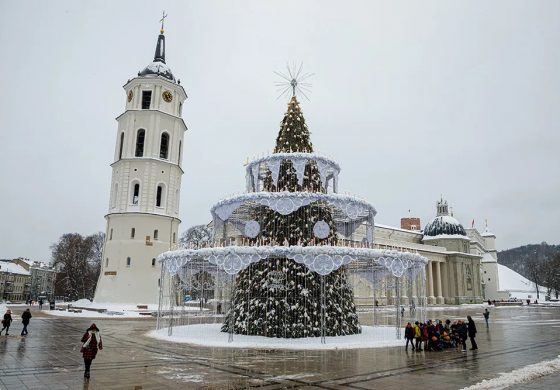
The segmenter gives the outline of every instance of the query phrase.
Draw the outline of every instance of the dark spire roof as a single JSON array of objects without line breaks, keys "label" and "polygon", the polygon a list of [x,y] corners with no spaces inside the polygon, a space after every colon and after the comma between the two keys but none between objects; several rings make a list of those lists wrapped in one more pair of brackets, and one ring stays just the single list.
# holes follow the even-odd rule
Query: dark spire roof
[{"label": "dark spire roof", "polygon": [[174,82],[176,81],[170,69],[166,64],[165,59],[165,37],[162,29],[160,34],[159,34],[154,56],[153,62],[148,65],[142,71],[138,73],[138,76],[147,77],[154,77],[161,76],[169,80]]}]

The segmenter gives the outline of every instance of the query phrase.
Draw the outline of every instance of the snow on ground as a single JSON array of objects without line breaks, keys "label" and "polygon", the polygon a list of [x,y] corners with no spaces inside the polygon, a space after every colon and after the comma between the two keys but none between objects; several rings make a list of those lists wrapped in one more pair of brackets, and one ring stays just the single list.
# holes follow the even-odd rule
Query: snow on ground
[{"label": "snow on ground", "polygon": [[[500,291],[505,291],[509,292],[511,297],[523,300],[528,299],[530,294],[532,300],[536,299],[537,295],[535,284],[518,273],[507,267],[498,263],[498,268]],[[546,293],[546,288],[540,286],[539,291],[543,300]]]},{"label": "snow on ground", "polygon": [[[149,314],[140,314],[143,313],[156,313],[159,305],[155,304],[146,305],[148,309],[138,309],[137,304],[124,304],[108,303],[92,302],[86,299],[82,299],[74,302],[57,303],[56,308],[82,308],[80,313],[70,312],[66,310],[45,310],[43,312],[53,316],[66,317],[99,318],[154,318]],[[195,312],[200,310],[198,306],[184,307],[184,311],[191,311]],[[102,313],[94,310],[98,310],[104,309],[107,311]],[[209,311],[205,307],[204,311]]]},{"label": "snow on ground", "polygon": [[321,344],[321,337],[313,337],[292,339],[272,338],[261,336],[233,335],[233,342],[228,342],[229,334],[220,331],[222,324],[198,324],[174,327],[172,336],[168,336],[168,328],[151,331],[147,335],[157,339],[180,343],[186,343],[209,347],[244,348],[269,349],[311,350],[373,348],[403,346],[405,341],[396,339],[396,331],[394,327],[380,327],[362,326],[362,334],[333,337],[326,337],[326,344]]},{"label": "snow on ground", "polygon": [[502,373],[497,377],[492,379],[484,380],[471,386],[461,389],[464,390],[468,390],[503,389],[510,386],[531,381],[543,376],[548,375],[560,371],[560,354],[556,359],[543,361],[538,363],[526,366],[506,373]]}]

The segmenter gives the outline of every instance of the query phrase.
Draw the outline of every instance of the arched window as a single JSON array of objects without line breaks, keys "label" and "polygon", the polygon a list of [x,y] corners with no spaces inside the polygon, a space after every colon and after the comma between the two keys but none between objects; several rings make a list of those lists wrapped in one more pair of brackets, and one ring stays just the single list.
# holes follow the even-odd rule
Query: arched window
[{"label": "arched window", "polygon": [[154,240],[158,240],[158,233],[159,233],[157,229],[155,229],[153,234]]},{"label": "arched window", "polygon": [[161,184],[157,186],[156,199],[156,207],[163,207],[164,195],[164,188]]},{"label": "arched window", "polygon": [[140,188],[140,184],[139,183],[135,183],[133,186],[132,203],[134,205],[138,205],[139,203]]},{"label": "arched window", "polygon": [[160,158],[164,159],[168,159],[169,141],[169,134],[165,132],[161,134],[160,147]]},{"label": "arched window", "polygon": [[135,157],[143,157],[144,151],[145,131],[144,129],[139,129],[137,133],[136,142]]},{"label": "arched window", "polygon": [[179,141],[178,156],[178,164],[181,165],[181,153],[182,141]]},{"label": "arched window", "polygon": [[120,138],[119,155],[119,161],[122,157],[123,148],[124,142],[124,132],[122,132]]}]

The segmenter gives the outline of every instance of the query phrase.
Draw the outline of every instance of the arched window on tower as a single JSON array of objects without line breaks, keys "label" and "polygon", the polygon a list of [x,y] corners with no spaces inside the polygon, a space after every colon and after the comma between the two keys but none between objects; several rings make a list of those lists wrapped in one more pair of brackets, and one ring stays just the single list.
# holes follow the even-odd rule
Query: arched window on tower
[{"label": "arched window on tower", "polygon": [[161,136],[160,145],[160,158],[164,159],[168,159],[169,141],[169,135],[167,132],[163,132]]},{"label": "arched window on tower", "polygon": [[145,131],[144,129],[139,129],[137,133],[136,142],[135,157],[143,157],[144,151]]},{"label": "arched window on tower", "polygon": [[165,198],[164,187],[164,185],[163,184],[159,184],[157,187],[156,196],[156,207],[163,207]]},{"label": "arched window on tower", "polygon": [[134,183],[133,188],[132,198],[131,200],[133,205],[138,205],[139,203],[140,188],[140,184],[138,183]]},{"label": "arched window on tower", "polygon": [[118,160],[122,159],[123,148],[124,142],[124,132],[122,132],[120,138],[119,155]]},{"label": "arched window on tower", "polygon": [[178,156],[178,165],[181,165],[181,153],[182,141],[179,141]]}]

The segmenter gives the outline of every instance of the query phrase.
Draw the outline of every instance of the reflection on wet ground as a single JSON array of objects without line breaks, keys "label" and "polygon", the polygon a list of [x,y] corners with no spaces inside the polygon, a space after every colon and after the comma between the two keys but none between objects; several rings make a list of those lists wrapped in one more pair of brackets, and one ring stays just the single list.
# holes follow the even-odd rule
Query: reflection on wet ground
[{"label": "reflection on wet ground", "polygon": [[[492,310],[490,328],[486,329],[479,308],[439,310],[428,314],[428,318],[463,318],[471,314],[479,327],[478,337],[479,351],[464,353],[449,350],[439,353],[406,353],[404,347],[373,349],[316,351],[291,351],[206,348],[175,344],[146,338],[143,334],[155,327],[155,320],[95,319],[96,324],[101,328],[105,347],[94,361],[90,382],[84,382],[81,356],[79,352],[81,335],[92,321],[87,319],[55,318],[35,312],[29,328],[29,336],[22,338],[19,334],[21,324],[15,320],[9,337],[0,336],[0,389],[74,389],[79,388],[102,389],[153,389],[172,388],[201,389],[239,389],[255,387],[267,389],[401,389],[412,386],[426,386],[433,389],[457,389],[523,366],[556,357],[560,348],[560,308],[531,307],[497,308]],[[560,379],[560,375],[553,375],[516,388],[548,389]],[[363,322],[368,323],[371,316],[365,312]],[[14,307],[16,319],[22,308]],[[388,315],[382,322],[391,322],[392,318]]]}]

